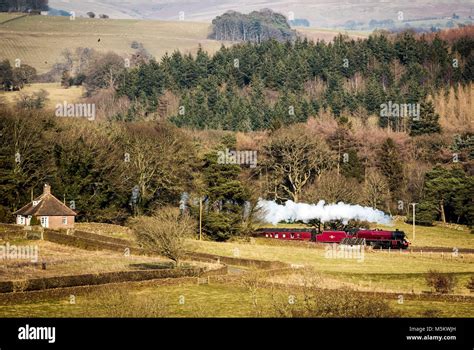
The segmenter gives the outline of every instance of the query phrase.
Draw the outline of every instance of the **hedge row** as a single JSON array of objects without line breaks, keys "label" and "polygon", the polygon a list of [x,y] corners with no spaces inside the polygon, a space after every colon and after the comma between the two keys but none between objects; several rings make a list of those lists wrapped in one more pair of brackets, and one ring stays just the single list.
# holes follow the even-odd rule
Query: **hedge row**
[{"label": "hedge row", "polygon": [[25,233],[22,226],[11,224],[0,224],[0,239],[18,238],[22,238],[25,237]]},{"label": "hedge row", "polygon": [[102,242],[115,244],[128,246],[132,245],[133,247],[133,242],[128,241],[124,239],[116,238],[102,235],[90,232],[74,230],[73,232],[73,236],[81,238],[90,239]]},{"label": "hedge row", "polygon": [[83,249],[88,250],[110,250],[125,253],[125,250],[128,249],[130,254],[137,255],[151,255],[151,253],[143,249],[131,246],[117,244],[113,243],[103,242],[91,239],[69,235],[68,235],[50,230],[44,230],[44,239],[51,242],[61,244],[72,246]]},{"label": "hedge row", "polygon": [[10,231],[0,232],[0,239],[4,239],[2,240],[8,239],[25,238],[25,231],[21,230],[12,231],[14,230]]},{"label": "hedge row", "polygon": [[19,225],[13,224],[0,223],[0,229],[11,229],[15,230],[16,229],[23,229],[23,226]]},{"label": "hedge row", "polygon": [[188,268],[184,269],[143,270],[133,271],[121,271],[92,274],[76,275],[62,276],[24,280],[14,281],[6,281],[0,282],[0,293],[5,293],[23,291],[30,291],[78,286],[95,285],[124,282],[158,279],[169,278],[183,277],[200,276],[205,270],[201,268]]},{"label": "hedge row", "polygon": [[227,275],[228,273],[228,267],[225,265],[217,269],[207,270],[206,270],[200,274],[200,277],[205,277],[216,276]]},{"label": "hedge row", "polygon": [[214,270],[207,270],[203,272],[198,276],[170,277],[154,279],[135,281],[116,282],[107,284],[64,287],[60,288],[37,290],[35,291],[27,291],[8,293],[0,293],[0,305],[10,305],[14,303],[25,302],[32,302],[67,297],[71,295],[79,296],[88,294],[100,290],[113,290],[116,288],[123,288],[129,287],[134,289],[143,287],[194,284],[201,278],[210,276],[211,278],[215,278],[221,274],[227,274],[227,266],[222,267]]},{"label": "hedge row", "polygon": [[459,254],[463,253],[470,254],[474,253],[474,249],[470,248],[456,248],[452,249],[444,247],[410,247],[408,251],[415,253],[419,253],[421,251],[425,253],[431,253],[429,252],[438,253],[445,253],[448,255],[447,256],[455,252]]},{"label": "hedge row", "polygon": [[185,255],[189,258],[194,259],[205,259],[209,261],[218,261],[223,264],[239,266],[252,267],[263,269],[276,269],[281,268],[288,267],[288,265],[282,262],[276,261],[270,261],[250,259],[244,259],[235,257],[231,257],[221,256],[211,254],[194,252],[189,252]]},{"label": "hedge row", "polygon": [[0,305],[5,305],[10,306],[15,303],[32,302],[63,298],[68,298],[72,295],[77,296],[87,295],[96,291],[101,291],[114,290],[117,288],[137,288],[153,286],[181,285],[188,284],[195,284],[199,277],[179,277],[175,278],[168,278],[139,281],[112,283],[108,284],[96,285],[79,286],[41,290],[24,292],[0,293]]}]

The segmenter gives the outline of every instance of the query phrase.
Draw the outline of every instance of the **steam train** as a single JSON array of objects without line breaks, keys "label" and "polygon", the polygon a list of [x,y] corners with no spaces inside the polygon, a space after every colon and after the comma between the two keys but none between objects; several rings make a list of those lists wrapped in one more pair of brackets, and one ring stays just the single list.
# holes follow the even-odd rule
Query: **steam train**
[{"label": "steam train", "polygon": [[334,231],[329,230],[318,233],[317,229],[292,229],[270,228],[258,229],[256,236],[284,240],[309,241],[324,243],[333,243],[337,244],[349,242],[365,242],[365,245],[371,246],[375,248],[391,249],[407,249],[410,244],[404,232],[399,230],[389,231],[376,229],[372,230],[362,229],[357,229]]}]

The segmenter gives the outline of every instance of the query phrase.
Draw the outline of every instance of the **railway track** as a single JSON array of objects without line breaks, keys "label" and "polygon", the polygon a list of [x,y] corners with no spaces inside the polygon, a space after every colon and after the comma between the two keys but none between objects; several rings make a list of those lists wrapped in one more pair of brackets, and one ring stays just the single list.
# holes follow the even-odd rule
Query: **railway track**
[{"label": "railway track", "polygon": [[460,253],[470,254],[474,254],[474,249],[468,248],[460,248],[432,247],[409,247],[411,248],[407,249],[408,251],[417,252],[426,252],[453,253],[457,253],[462,254]]},{"label": "railway track", "polygon": [[[434,247],[425,246],[421,247],[411,247],[407,249],[402,249],[401,252],[412,253],[437,253],[458,254],[474,254],[474,249],[468,248],[456,248],[438,247]],[[372,251],[376,252],[380,251],[381,252],[387,252],[389,249],[373,248]],[[400,249],[392,249],[392,251],[397,251]]]}]

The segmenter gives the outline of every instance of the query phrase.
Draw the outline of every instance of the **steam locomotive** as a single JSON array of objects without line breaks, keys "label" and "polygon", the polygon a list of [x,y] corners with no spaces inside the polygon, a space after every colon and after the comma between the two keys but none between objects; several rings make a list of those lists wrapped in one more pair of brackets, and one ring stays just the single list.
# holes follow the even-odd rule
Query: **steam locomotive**
[{"label": "steam locomotive", "polygon": [[390,248],[395,249],[407,249],[410,243],[407,239],[406,234],[402,231],[397,230],[393,231],[389,231],[376,229],[372,230],[362,229],[357,229],[334,231],[329,230],[318,233],[317,229],[292,229],[270,228],[258,229],[256,236],[284,240],[309,241],[324,243],[334,243],[338,244],[348,242],[358,242],[365,241],[366,245],[376,248],[381,248],[386,249]]}]

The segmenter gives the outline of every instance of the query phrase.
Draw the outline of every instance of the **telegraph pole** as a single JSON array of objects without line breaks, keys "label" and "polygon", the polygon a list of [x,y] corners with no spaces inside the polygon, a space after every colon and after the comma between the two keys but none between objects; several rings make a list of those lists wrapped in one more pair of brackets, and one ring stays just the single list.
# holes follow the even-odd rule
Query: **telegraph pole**
[{"label": "telegraph pole", "polygon": [[415,206],[419,203],[411,203],[409,204],[413,206],[413,219],[412,217],[413,221],[413,242],[415,239]]},{"label": "telegraph pole", "polygon": [[202,241],[202,198],[200,195],[199,202],[199,240]]}]

